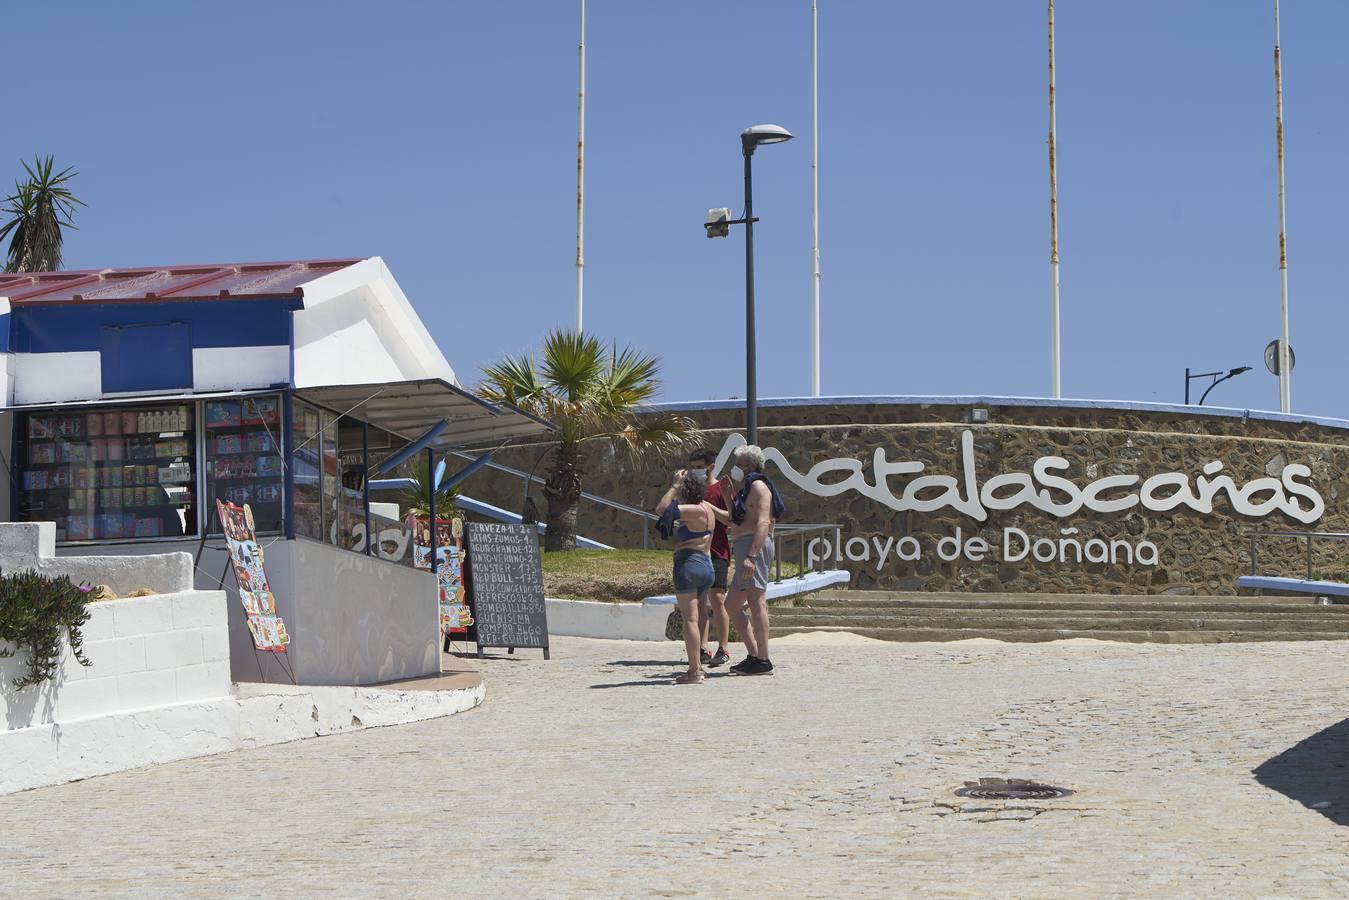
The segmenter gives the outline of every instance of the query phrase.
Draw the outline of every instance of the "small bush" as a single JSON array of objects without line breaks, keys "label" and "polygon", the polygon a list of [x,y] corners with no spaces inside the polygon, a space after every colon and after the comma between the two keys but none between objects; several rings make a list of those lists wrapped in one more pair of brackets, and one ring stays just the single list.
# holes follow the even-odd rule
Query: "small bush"
[{"label": "small bush", "polygon": [[[0,573],[0,641],[29,652],[27,673],[13,681],[15,690],[38,684],[51,678],[59,668],[63,635],[68,635],[74,658],[83,666],[91,665],[83,653],[82,627],[90,618],[88,604],[96,598],[95,590],[86,585],[75,585],[66,575],[54,579],[29,570],[15,574]],[[15,650],[0,645],[0,657],[13,657]]]}]

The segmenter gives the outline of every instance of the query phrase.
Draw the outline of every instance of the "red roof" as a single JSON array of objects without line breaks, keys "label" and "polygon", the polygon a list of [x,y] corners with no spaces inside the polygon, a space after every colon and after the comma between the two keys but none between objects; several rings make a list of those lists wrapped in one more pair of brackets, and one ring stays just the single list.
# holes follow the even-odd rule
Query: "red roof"
[{"label": "red roof", "polygon": [[202,300],[222,298],[302,297],[300,285],[357,263],[364,259],[323,260],[131,268],[10,274],[0,274],[0,297],[8,297],[12,305],[143,302],[161,300]]}]

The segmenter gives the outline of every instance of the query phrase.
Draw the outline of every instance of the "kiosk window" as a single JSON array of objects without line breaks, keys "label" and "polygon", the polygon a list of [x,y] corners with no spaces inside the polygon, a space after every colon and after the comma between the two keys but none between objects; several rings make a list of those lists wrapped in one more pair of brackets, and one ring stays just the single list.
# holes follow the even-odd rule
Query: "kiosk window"
[{"label": "kiosk window", "polygon": [[19,485],[18,521],[55,521],[58,540],[65,541],[191,536],[197,534],[194,414],[191,405],[169,404],[118,408],[101,407],[96,411],[27,413],[16,417]]},{"label": "kiosk window", "polygon": [[283,495],[280,400],[275,396],[223,401],[208,401],[204,407],[206,484],[210,533],[220,533],[220,525],[215,509],[215,500],[220,499],[240,506],[248,504],[252,510],[256,533],[281,531],[283,527]]},{"label": "kiosk window", "polygon": [[293,405],[292,423],[291,460],[294,489],[293,511],[295,534],[323,541],[322,495],[320,481],[322,448],[320,441],[321,415],[318,409],[296,400]]}]

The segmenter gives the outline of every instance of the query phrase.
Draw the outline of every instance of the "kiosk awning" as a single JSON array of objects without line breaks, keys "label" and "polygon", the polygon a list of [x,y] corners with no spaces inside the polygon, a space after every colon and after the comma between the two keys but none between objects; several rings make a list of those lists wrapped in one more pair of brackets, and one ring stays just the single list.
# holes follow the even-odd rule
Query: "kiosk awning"
[{"label": "kiosk awning", "polygon": [[556,430],[555,426],[510,404],[487,402],[441,379],[425,379],[377,384],[330,385],[299,388],[294,391],[295,397],[343,414],[347,414],[410,441],[416,439],[443,419],[450,425],[428,445],[437,449],[483,446],[517,438],[542,436]]}]

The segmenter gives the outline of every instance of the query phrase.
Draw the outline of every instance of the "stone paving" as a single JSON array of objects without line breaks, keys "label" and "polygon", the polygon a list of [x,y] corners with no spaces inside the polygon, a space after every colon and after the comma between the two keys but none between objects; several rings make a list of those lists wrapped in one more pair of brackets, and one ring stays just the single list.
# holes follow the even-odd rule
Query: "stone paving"
[{"label": "stone paving", "polygon": [[[482,708],[450,718],[184,762],[0,798],[0,881],[7,897],[97,893],[188,896],[557,896],[821,896],[895,894],[1042,896],[1349,896],[1349,645],[1319,642],[1185,646],[1066,642],[1032,645],[835,643],[786,638],[773,651],[780,673],[764,678],[716,677],[699,687],[672,687],[678,645],[562,639],[547,663],[533,650],[483,663],[489,699]],[[978,776],[1026,777],[1072,788],[1078,793],[1053,802],[962,801],[951,790]]]}]

